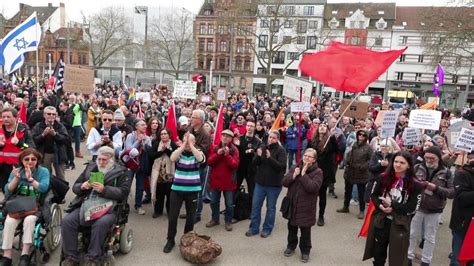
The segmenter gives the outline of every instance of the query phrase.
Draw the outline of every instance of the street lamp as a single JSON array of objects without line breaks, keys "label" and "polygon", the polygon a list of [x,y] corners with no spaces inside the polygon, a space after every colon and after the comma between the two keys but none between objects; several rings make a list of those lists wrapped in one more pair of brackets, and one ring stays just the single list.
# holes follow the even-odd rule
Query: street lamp
[{"label": "street lamp", "polygon": [[143,68],[146,68],[147,66],[147,39],[148,25],[148,7],[146,6],[136,6],[135,9],[135,13],[143,15],[144,13],[145,17],[145,28],[144,47],[144,53],[145,51],[144,58],[144,63]]},{"label": "street lamp", "polygon": [[48,53],[48,61],[49,69],[48,74],[50,80],[52,74],[51,65],[51,53]]}]

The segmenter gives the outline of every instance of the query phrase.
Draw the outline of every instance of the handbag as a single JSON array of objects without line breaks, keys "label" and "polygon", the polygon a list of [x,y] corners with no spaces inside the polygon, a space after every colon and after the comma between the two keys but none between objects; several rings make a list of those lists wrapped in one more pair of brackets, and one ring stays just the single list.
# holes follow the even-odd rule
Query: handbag
[{"label": "handbag", "polygon": [[92,193],[82,204],[80,210],[80,224],[83,226],[88,226],[94,221],[98,219],[112,210],[115,204],[115,201],[108,199],[100,197],[96,193]]},{"label": "handbag", "polygon": [[222,253],[222,247],[214,241],[207,235],[199,235],[192,231],[183,235],[181,239],[179,247],[182,257],[187,261],[194,264],[206,264],[210,262],[217,257]]},{"label": "handbag", "polygon": [[292,201],[290,197],[286,196],[285,196],[282,201],[280,210],[282,213],[283,218],[290,220],[292,215]]},{"label": "handbag", "polygon": [[21,219],[27,216],[35,214],[39,210],[37,201],[35,197],[31,196],[14,195],[9,199],[8,199],[5,206],[6,208],[7,214],[11,217],[15,219]]}]

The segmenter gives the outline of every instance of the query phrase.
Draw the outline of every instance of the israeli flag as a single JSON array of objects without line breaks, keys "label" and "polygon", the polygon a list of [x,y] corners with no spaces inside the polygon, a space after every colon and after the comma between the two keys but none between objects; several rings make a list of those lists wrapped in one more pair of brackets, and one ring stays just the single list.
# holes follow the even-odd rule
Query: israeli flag
[{"label": "israeli flag", "polygon": [[38,48],[41,37],[41,29],[36,16],[36,11],[31,16],[18,26],[7,34],[3,39],[0,45],[0,63],[4,66],[4,70],[8,75],[21,67],[24,61],[24,53],[37,50]]}]

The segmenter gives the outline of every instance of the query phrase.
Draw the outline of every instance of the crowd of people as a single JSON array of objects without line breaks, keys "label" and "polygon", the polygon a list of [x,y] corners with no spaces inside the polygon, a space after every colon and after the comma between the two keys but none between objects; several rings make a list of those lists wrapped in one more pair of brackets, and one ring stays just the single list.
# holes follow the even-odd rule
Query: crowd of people
[{"label": "crowd of people", "polygon": [[[314,225],[323,226],[328,222],[325,218],[327,195],[337,198],[339,193],[344,199],[342,208],[335,210],[339,213],[350,213],[351,205],[359,205],[357,219],[365,219],[368,201],[374,204],[364,257],[374,259],[374,265],[384,265],[386,261],[394,265],[411,265],[415,258],[415,248],[422,242],[422,265],[429,265],[432,260],[437,231],[447,199],[454,199],[450,222],[453,238],[452,242],[451,265],[460,265],[457,258],[470,221],[474,214],[474,152],[459,152],[448,147],[446,131],[451,120],[462,118],[474,122],[474,109],[444,110],[439,130],[424,130],[418,145],[404,145],[403,136],[410,113],[417,106],[408,106],[400,111],[394,137],[381,138],[380,125],[374,122],[381,107],[371,107],[365,119],[341,118],[340,102],[325,94],[312,101],[311,111],[300,115],[289,110],[291,99],[260,94],[251,97],[245,93],[232,93],[224,103],[223,130],[216,134],[219,110],[217,102],[204,103],[197,100],[181,100],[171,98],[171,90],[164,85],[135,90],[150,92],[150,102],[131,98],[129,88],[105,84],[97,86],[94,95],[84,95],[67,92],[59,95],[42,86],[39,92],[32,79],[3,84],[0,105],[3,120],[0,132],[0,185],[6,195],[33,188],[36,196],[45,192],[50,174],[65,180],[65,172],[76,167],[75,158],[92,158],[72,187],[76,198],[70,203],[62,224],[64,265],[78,265],[77,234],[79,227],[86,224],[92,227],[92,236],[85,261],[92,266],[100,260],[106,230],[113,222],[113,210],[93,221],[85,221],[81,214],[81,205],[93,196],[116,202],[127,201],[133,179],[135,183],[133,208],[140,215],[147,214],[142,204],[153,203],[153,219],[167,213],[168,231],[162,252],[169,253],[175,248],[178,218],[185,218],[184,233],[190,232],[202,218],[203,203],[210,203],[211,215],[205,227],[218,227],[221,222],[221,194],[225,203],[224,229],[231,232],[236,219],[234,213],[241,189],[245,183],[251,203],[245,206],[250,222],[245,237],[259,235],[264,239],[272,235],[278,210],[277,203],[283,188],[287,188],[281,209],[288,222],[288,243],[282,255],[293,256],[299,243],[302,262],[308,262],[311,248],[311,229]],[[11,265],[12,233],[19,221],[7,216],[4,228],[2,265]],[[32,226],[37,219],[27,216],[24,220],[23,255],[28,255],[31,244]],[[173,139],[173,132],[166,125],[171,102],[175,103],[178,139]],[[343,173],[344,191],[338,192],[334,186],[338,169]],[[105,174],[103,182],[90,182],[90,176],[98,172]],[[27,121],[18,121],[22,106],[26,107]],[[283,108],[284,118],[275,128],[275,121]],[[262,206],[266,201],[266,211],[262,224]],[[179,214],[184,201],[186,214]],[[90,157],[80,147],[83,141]],[[22,256],[21,265],[29,265]],[[302,234],[298,242],[298,227]]]}]

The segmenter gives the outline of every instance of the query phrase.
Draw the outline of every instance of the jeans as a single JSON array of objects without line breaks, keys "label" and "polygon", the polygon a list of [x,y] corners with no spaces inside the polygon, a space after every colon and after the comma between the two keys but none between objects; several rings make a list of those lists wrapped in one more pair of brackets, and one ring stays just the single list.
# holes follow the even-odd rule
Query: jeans
[{"label": "jeans", "polygon": [[[450,266],[461,266],[460,262],[458,260],[459,253],[461,249],[464,240],[464,236],[460,233],[452,230],[452,255],[450,263]],[[474,261],[471,261],[466,264],[468,266],[472,266],[474,265]]]},{"label": "jeans", "polygon": [[[358,194],[359,206],[360,212],[364,212],[365,210],[365,200],[364,202],[365,188],[366,184],[354,184],[357,185]],[[345,183],[344,203],[344,207],[347,208],[349,207],[353,186],[354,185],[346,180]]]},{"label": "jeans", "polygon": [[353,185],[352,191],[351,198],[356,201],[358,200],[358,189],[356,185]]},{"label": "jeans", "polygon": [[[425,240],[424,242],[421,261],[430,264],[432,259],[434,249],[437,230],[439,226],[439,221],[442,213],[425,213],[417,210],[411,222],[410,231],[410,243],[408,251],[408,259],[414,259],[415,255],[415,251],[418,241],[420,237]],[[421,229],[424,228],[424,230]]]},{"label": "jeans", "polygon": [[288,224],[288,233],[287,242],[288,240],[287,247],[288,249],[295,250],[298,244],[298,238],[297,236],[298,232],[298,228],[300,229],[301,233],[299,244],[301,254],[305,254],[309,255],[310,251],[312,247],[311,242],[311,227],[300,227],[291,225],[289,221]]},{"label": "jeans", "polygon": [[291,168],[293,164],[293,160],[297,161],[297,150],[292,150],[288,149],[287,151],[288,155],[288,169],[290,169]]},{"label": "jeans", "polygon": [[264,201],[266,197],[266,205],[267,209],[265,219],[262,230],[262,232],[271,233],[273,229],[275,220],[276,210],[276,203],[279,195],[282,189],[281,185],[280,187],[271,186],[263,186],[257,183],[256,184],[254,194],[252,201],[251,221],[249,229],[253,234],[257,234],[259,232],[261,221],[261,209]]},{"label": "jeans", "polygon": [[130,170],[129,169],[128,174],[128,175],[131,181],[135,176],[136,181],[135,202],[135,206],[134,204],[135,209],[141,208],[142,204],[143,197],[144,187],[146,176],[145,174],[139,171],[137,172]]},{"label": "jeans", "polygon": [[[218,222],[219,222],[220,210],[220,205],[221,191],[218,190],[211,190],[211,200],[212,220]],[[226,209],[225,210],[225,222],[226,224],[230,224],[232,223],[233,215],[233,191],[222,191],[222,193],[224,196]]]},{"label": "jeans", "polygon": [[80,152],[81,134],[82,130],[81,126],[75,126],[73,127],[74,133],[75,151],[76,153],[80,153]]},{"label": "jeans", "polygon": [[206,183],[206,180],[207,174],[209,167],[204,167],[206,168],[200,168],[199,170],[201,185],[202,189],[198,194],[197,207],[196,214],[196,218],[200,218],[201,216],[202,211],[203,207],[203,200],[208,200],[209,198],[208,191],[209,181],[209,177]]},{"label": "jeans", "polygon": [[183,201],[185,202],[186,216],[186,223],[184,229],[184,233],[188,232],[193,231],[194,225],[194,220],[196,209],[196,205],[198,196],[198,192],[189,192],[173,191],[172,189],[170,197],[170,211],[168,215],[168,227],[167,240],[175,241],[174,240],[177,233],[177,223],[180,211]]}]

